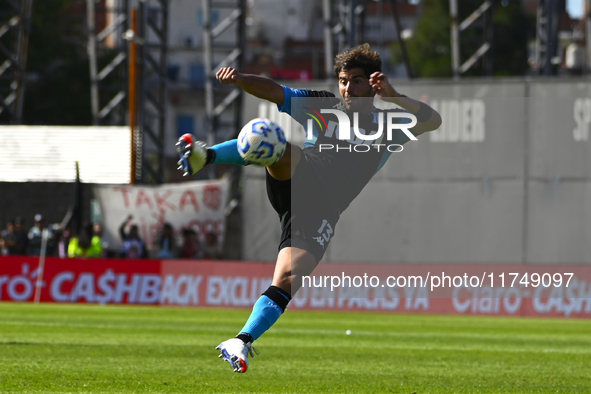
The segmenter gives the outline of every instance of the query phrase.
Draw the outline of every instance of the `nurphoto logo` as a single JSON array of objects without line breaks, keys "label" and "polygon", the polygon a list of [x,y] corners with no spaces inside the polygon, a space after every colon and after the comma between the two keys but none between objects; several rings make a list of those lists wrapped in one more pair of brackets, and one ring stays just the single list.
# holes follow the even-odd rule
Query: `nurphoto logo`
[{"label": "nurphoto logo", "polygon": [[[415,115],[407,112],[377,112],[377,120],[378,130],[370,134],[365,134],[365,130],[359,128],[359,112],[353,112],[353,126],[348,115],[343,111],[336,109],[322,109],[318,112],[310,108],[306,108],[314,113],[306,113],[313,119],[308,119],[306,130],[308,139],[313,139],[313,121],[317,123],[319,130],[326,132],[326,137],[330,138],[334,136],[335,130],[337,133],[337,139],[349,142],[352,146],[343,147],[330,144],[319,144],[319,151],[333,149],[360,152],[367,152],[372,148],[378,150],[385,149],[391,152],[401,152],[403,149],[402,145],[393,143],[383,143],[385,136],[387,141],[393,141],[393,134],[394,130],[400,130],[412,141],[418,140],[410,131],[417,123],[417,119]],[[330,119],[328,123],[321,114],[332,114],[337,117],[338,123]],[[409,123],[395,123],[393,119],[410,119]]]}]

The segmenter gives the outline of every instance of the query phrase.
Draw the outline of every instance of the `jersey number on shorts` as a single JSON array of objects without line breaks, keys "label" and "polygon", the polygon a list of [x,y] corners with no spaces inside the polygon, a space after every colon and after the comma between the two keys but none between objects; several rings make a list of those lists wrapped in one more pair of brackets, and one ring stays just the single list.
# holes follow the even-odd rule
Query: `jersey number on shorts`
[{"label": "jersey number on shorts", "polygon": [[328,243],[333,233],[333,231],[332,227],[328,222],[326,219],[324,219],[321,226],[318,230],[318,233],[321,235],[317,237],[312,237],[324,248],[325,246],[325,242]]}]

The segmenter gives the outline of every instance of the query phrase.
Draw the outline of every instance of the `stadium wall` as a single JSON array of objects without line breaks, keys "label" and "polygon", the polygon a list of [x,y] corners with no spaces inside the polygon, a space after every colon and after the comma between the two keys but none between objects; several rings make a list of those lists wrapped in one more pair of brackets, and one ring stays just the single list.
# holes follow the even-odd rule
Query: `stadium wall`
[{"label": "stadium wall", "polygon": [[[428,103],[442,113],[443,127],[405,145],[404,151],[393,156],[342,216],[325,256],[326,261],[356,261],[422,263],[551,263],[588,264],[591,260],[591,193],[591,145],[589,141],[591,126],[591,84],[589,80],[497,79],[489,80],[393,82],[400,92]],[[274,260],[279,232],[277,217],[266,198],[264,171],[259,168],[246,167],[244,184],[244,221],[252,231],[243,232],[244,258],[251,260]],[[244,113],[244,120],[265,115],[280,122],[299,145],[303,138],[303,130],[291,132],[287,115],[278,113],[275,106],[247,95]],[[322,83],[291,86],[338,91],[336,87]]]}]

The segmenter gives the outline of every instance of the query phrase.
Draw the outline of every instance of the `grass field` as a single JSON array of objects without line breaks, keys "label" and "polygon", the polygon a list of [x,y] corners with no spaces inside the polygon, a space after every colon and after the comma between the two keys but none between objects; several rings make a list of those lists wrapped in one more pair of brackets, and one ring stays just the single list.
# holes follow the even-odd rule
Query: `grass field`
[{"label": "grass field", "polygon": [[249,314],[248,310],[198,309],[116,306],[46,305],[0,303],[0,393],[62,392],[85,393],[444,393],[591,393],[591,321],[577,320],[505,318],[304,312],[289,312],[264,336],[256,344],[260,354],[254,357],[246,374],[232,373],[229,364],[218,359],[215,345],[235,335]]}]

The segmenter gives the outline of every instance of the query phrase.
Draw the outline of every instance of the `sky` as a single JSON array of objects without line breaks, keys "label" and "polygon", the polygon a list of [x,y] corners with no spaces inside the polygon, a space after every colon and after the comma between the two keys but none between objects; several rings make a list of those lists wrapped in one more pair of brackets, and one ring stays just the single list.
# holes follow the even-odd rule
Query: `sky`
[{"label": "sky", "polygon": [[573,19],[579,19],[583,17],[584,9],[584,4],[585,0],[567,0],[567,11]]}]

